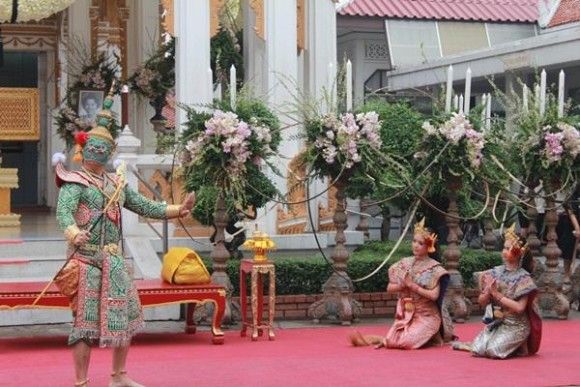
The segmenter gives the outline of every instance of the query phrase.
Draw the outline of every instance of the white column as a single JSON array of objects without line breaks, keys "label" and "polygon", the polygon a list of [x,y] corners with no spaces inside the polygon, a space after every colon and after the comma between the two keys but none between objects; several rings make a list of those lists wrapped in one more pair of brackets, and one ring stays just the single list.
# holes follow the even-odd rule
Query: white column
[{"label": "white column", "polygon": [[68,32],[70,40],[68,40],[74,44],[82,44],[86,49],[90,50],[91,46],[91,29],[89,23],[88,24],[89,16],[90,0],[78,0],[73,2],[68,9]]},{"label": "white column", "polygon": [[[133,0],[129,3],[130,11],[127,27],[130,32],[127,34],[128,42],[128,54],[127,58],[128,74],[131,74],[148,59],[151,54],[157,49],[159,40],[159,6],[158,2]],[[154,116],[154,109],[145,98],[138,98],[136,94],[131,94],[129,100],[129,126],[134,129],[134,133],[142,142],[142,149],[143,153],[154,153],[157,146],[156,135],[150,122],[150,118]]]},{"label": "white column", "polygon": [[[307,2],[307,26],[308,76],[308,89],[310,93],[318,98],[321,96],[322,88],[329,90],[333,86],[330,82],[335,83],[335,76],[329,76],[328,70],[331,63],[336,73],[337,65],[337,44],[336,15],[335,2],[331,0],[319,0],[313,1],[311,0]],[[334,93],[333,97],[336,104],[336,88],[334,88]]]},{"label": "white column", "polygon": [[254,11],[249,5],[250,0],[242,0],[242,9],[244,24],[243,35],[244,45],[243,43],[244,69],[244,77],[245,84],[249,86],[259,96],[266,95],[267,91],[265,85],[265,75],[267,71],[265,40],[258,36],[255,29],[256,23],[256,15]]},{"label": "white column", "polygon": [[[208,77],[208,70],[210,66],[210,0],[175,0],[175,24],[176,46],[176,102],[188,105],[205,104],[210,103],[212,99],[209,87],[211,81]],[[176,133],[182,132],[181,124],[186,121],[186,113],[181,109],[176,109]]]},{"label": "white column", "polygon": [[[296,0],[265,0],[265,50],[267,66],[267,72],[264,76],[269,106],[279,115],[282,127],[296,123],[295,119],[290,114],[292,101],[296,92],[295,88],[298,77],[297,42]],[[282,131],[282,142],[279,149],[283,155],[291,158],[298,153],[300,144],[296,138],[298,128],[294,127]],[[263,223],[267,233],[276,234],[276,210],[271,210],[264,217]],[[278,188],[283,193],[287,191],[286,180],[271,173],[270,176]],[[288,159],[280,159],[280,169],[285,174]],[[271,208],[270,202],[265,208]]]},{"label": "white column", "polygon": [[[307,56],[306,77],[307,83],[305,87],[313,98],[319,99],[323,97],[323,90],[331,91],[331,97],[336,107],[337,38],[336,21],[336,4],[331,0],[308,0],[306,14],[307,46],[306,50]],[[318,204],[322,202],[327,203],[326,199],[327,195],[323,195],[317,199],[309,202],[310,208],[315,224],[318,222]],[[327,181],[315,180],[310,186],[310,195],[315,196],[327,188]],[[329,74],[329,65],[333,67],[333,75]],[[330,106],[322,106],[325,111],[329,110]],[[308,221],[307,230],[311,231],[311,226]],[[356,58],[346,58],[352,61]]]}]

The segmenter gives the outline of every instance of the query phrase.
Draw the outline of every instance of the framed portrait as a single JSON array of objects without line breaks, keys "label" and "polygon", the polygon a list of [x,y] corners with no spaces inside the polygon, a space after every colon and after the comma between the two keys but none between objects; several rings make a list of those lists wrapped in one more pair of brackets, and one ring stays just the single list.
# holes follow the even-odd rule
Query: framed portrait
[{"label": "framed portrait", "polygon": [[78,114],[79,118],[84,122],[91,126],[93,126],[96,122],[96,117],[99,112],[102,108],[103,103],[104,99],[104,90],[79,90]]}]

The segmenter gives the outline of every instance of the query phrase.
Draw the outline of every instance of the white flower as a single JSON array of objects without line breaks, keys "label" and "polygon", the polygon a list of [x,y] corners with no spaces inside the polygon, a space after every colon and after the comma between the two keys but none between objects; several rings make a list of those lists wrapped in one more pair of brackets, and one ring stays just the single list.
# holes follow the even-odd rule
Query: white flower
[{"label": "white flower", "polygon": [[424,129],[429,136],[434,135],[437,133],[437,129],[431,125],[429,121],[424,121],[424,123],[422,125],[422,129]]}]

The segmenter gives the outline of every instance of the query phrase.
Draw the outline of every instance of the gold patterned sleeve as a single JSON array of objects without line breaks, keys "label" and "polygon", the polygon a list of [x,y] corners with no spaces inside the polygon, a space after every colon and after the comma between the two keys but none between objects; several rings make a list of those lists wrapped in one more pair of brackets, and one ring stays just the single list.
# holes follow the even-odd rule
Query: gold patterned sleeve
[{"label": "gold patterned sleeve", "polygon": [[75,221],[74,215],[78,208],[79,203],[83,188],[79,184],[67,183],[60,188],[56,211],[57,222],[60,228],[64,231],[65,237],[71,244],[73,242],[77,234],[81,231]]},{"label": "gold patterned sleeve", "polygon": [[167,204],[151,200],[130,188],[126,185],[125,190],[125,200],[124,207],[133,212],[145,217],[156,219],[160,219],[171,218],[179,216],[180,205],[167,205]]}]

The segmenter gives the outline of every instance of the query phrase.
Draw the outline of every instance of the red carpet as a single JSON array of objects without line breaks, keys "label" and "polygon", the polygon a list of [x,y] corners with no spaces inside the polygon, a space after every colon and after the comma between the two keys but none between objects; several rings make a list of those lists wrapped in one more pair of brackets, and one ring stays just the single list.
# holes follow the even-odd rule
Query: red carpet
[{"label": "red carpet", "polygon": [[[544,321],[544,337],[540,351],[536,356],[499,361],[471,357],[468,353],[451,350],[448,346],[414,351],[376,350],[369,347],[355,348],[349,346],[345,337],[355,328],[364,333],[384,333],[387,327],[365,326],[277,330],[277,339],[273,343],[263,339],[252,343],[249,338],[241,338],[237,331],[226,331],[226,343],[222,346],[211,346],[208,332],[199,332],[195,335],[177,334],[144,334],[137,337],[129,357],[129,373],[148,387],[191,386],[318,386],[477,386],[555,386],[580,384],[580,321]],[[64,337],[47,337],[43,338],[9,339],[0,340],[0,386],[73,386],[72,358]],[[109,379],[111,352],[105,348],[93,351],[90,373],[91,386],[106,386]],[[457,325],[456,330],[462,340],[471,340],[483,325],[475,323]]]}]

